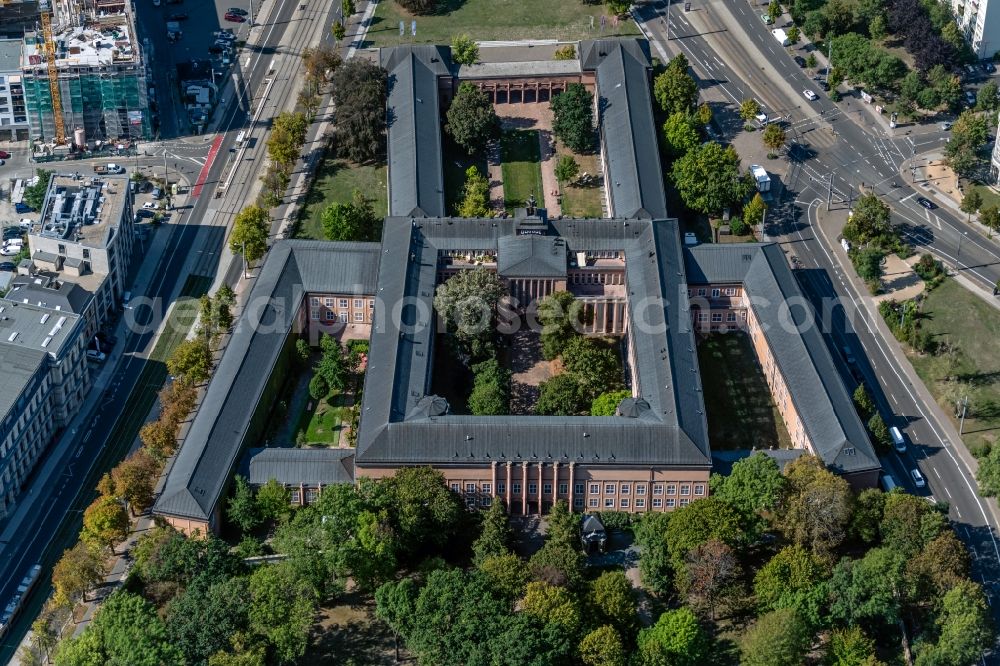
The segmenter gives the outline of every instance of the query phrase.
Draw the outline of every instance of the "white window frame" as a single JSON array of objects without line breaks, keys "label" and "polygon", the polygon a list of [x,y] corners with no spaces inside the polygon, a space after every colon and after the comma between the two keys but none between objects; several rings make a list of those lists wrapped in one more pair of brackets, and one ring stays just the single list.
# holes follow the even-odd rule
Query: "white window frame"
[{"label": "white window frame", "polygon": [[588,499],[588,506],[591,508],[598,508],[599,506],[599,499],[595,497],[592,497]]},{"label": "white window frame", "polygon": [[629,498],[624,497],[620,499],[620,508],[624,509],[629,508],[630,501]]},{"label": "white window frame", "polygon": [[616,484],[610,483],[605,483],[605,494],[612,495],[616,494]]},{"label": "white window frame", "polygon": [[604,503],[604,508],[609,509],[614,509],[615,507],[615,502],[614,498],[605,498]]}]

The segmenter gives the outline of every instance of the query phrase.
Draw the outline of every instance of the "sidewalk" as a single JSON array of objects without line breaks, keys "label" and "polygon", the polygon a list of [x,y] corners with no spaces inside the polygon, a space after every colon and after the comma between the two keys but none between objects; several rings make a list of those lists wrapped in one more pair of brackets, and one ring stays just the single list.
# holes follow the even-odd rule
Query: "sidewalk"
[{"label": "sidewalk", "polygon": [[[835,209],[828,212],[817,206],[815,215],[816,223],[814,227],[822,238],[822,243],[834,259],[841,273],[842,281],[852,293],[853,299],[858,306],[866,325],[873,331],[877,344],[880,338],[885,344],[883,351],[891,353],[898,367],[902,370],[904,387],[911,395],[915,395],[930,413],[925,415],[933,430],[940,432],[945,450],[962,462],[959,468],[973,489],[979,489],[974,475],[978,468],[978,461],[967,449],[960,435],[918,375],[896,339],[878,312],[875,300],[869,293],[862,280],[858,277],[846,252],[838,241],[847,218],[847,207]],[[979,497],[979,499],[990,511],[988,519],[993,525],[1000,524],[1000,510],[995,499]]]}]

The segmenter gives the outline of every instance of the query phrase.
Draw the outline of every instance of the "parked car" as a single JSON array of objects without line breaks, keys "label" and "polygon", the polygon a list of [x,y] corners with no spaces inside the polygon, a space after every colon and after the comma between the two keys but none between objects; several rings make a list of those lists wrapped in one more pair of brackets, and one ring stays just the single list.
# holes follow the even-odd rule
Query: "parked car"
[{"label": "parked car", "polygon": [[247,10],[240,8],[236,7],[232,7],[227,10],[227,13],[246,17],[250,14]]},{"label": "parked car", "polygon": [[213,36],[217,39],[224,39],[228,41],[235,41],[236,37],[235,35],[227,30],[221,30],[213,32]]},{"label": "parked car", "polygon": [[103,352],[96,350],[92,349],[88,349],[86,353],[87,359],[91,361],[99,362],[103,362],[106,360],[106,356]]},{"label": "parked car", "polygon": [[811,101],[815,101],[818,99],[818,95],[812,90],[807,89],[803,90],[803,94],[807,100]]},{"label": "parked car", "polygon": [[929,210],[932,210],[937,208],[936,204],[924,197],[919,197],[917,200],[918,204]]},{"label": "parked car", "polygon": [[8,159],[12,156],[9,152],[0,150],[0,159]]},{"label": "parked car", "polygon": [[178,21],[187,20],[189,17],[187,13],[179,12],[177,13],[173,13],[168,16],[168,20],[173,21]]},{"label": "parked car", "polygon": [[18,226],[10,226],[4,228],[2,236],[4,240],[8,240],[14,238],[21,238],[24,232],[23,229]]},{"label": "parked car", "polygon": [[910,473],[914,483],[917,488],[924,488],[926,485],[926,481],[922,474],[918,468],[913,468]]},{"label": "parked car", "polygon": [[965,98],[969,106],[974,106],[977,102],[977,98],[976,94],[972,91],[966,89],[965,93]]},{"label": "parked car", "polygon": [[801,56],[796,55],[793,59],[796,64],[801,68],[805,68],[807,65],[806,59]]},{"label": "parked car", "polygon": [[20,202],[15,205],[15,211],[19,214],[23,214],[27,213],[32,212],[32,208],[26,204]]},{"label": "parked car", "polygon": [[223,16],[226,21],[237,23],[241,23],[246,21],[246,17],[236,14],[228,13]]},{"label": "parked car", "polygon": [[[159,187],[155,187],[152,191],[151,195],[153,199],[160,199],[163,195],[162,191]],[[145,204],[144,207],[146,207]]]},{"label": "parked car", "polygon": [[769,25],[773,24],[774,22],[770,15],[766,13],[762,13],[764,14],[761,14],[761,20],[762,20],[764,24]]},{"label": "parked car", "polygon": [[983,61],[982,66],[983,70],[988,73],[995,73],[996,69],[995,65],[990,61]]},{"label": "parked car", "polygon": [[952,126],[951,122],[946,121],[940,123],[940,129],[944,131],[946,131],[950,130]]},{"label": "parked car", "polygon": [[16,268],[15,264],[11,262],[0,262],[0,272],[15,272]]},{"label": "parked car", "polygon": [[117,337],[111,334],[101,331],[96,334],[97,338],[107,345],[114,346],[118,341]]}]

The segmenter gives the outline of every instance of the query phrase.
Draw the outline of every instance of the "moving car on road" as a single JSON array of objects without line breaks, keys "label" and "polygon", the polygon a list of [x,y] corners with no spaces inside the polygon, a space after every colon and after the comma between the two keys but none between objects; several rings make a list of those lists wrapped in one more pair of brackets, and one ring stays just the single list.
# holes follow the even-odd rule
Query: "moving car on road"
[{"label": "moving car on road", "polygon": [[9,152],[0,150],[0,159],[8,159],[12,156]]},{"label": "moving car on road", "polygon": [[811,101],[815,101],[818,99],[818,95],[812,90],[807,89],[803,90],[803,94],[807,100]]},{"label": "moving car on road", "polygon": [[932,210],[937,208],[936,204],[924,197],[920,197],[916,200],[920,205],[929,210]]}]

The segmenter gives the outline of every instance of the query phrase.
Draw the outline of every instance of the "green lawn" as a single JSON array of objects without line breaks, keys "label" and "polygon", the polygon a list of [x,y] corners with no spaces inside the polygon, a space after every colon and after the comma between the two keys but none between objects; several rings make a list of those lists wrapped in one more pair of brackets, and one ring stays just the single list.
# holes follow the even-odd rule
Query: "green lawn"
[{"label": "green lawn", "polygon": [[544,205],[544,195],[540,165],[540,147],[538,130],[505,130],[501,137],[501,161],[504,189],[505,207],[525,206],[529,196],[534,194],[537,205]]},{"label": "green lawn", "polygon": [[305,444],[328,444],[336,446],[339,442],[340,432],[345,426],[350,417],[350,407],[346,406],[345,396],[340,394],[318,401],[309,398],[300,418],[296,434],[305,432]]},{"label": "green lawn", "polygon": [[1000,313],[953,280],[948,279],[928,295],[922,310],[922,328],[931,333],[939,344],[939,351],[932,355],[909,354],[912,364],[938,402],[957,427],[958,423],[954,417],[956,400],[967,394],[969,398],[969,408],[964,428],[964,440],[969,449],[974,451],[988,444],[996,443],[1000,434],[1000,355],[995,347],[1000,331]]},{"label": "green lawn", "polygon": [[[466,33],[476,40],[558,39],[563,40],[593,39],[614,35],[638,35],[639,31],[631,19],[621,21],[614,27],[612,17],[607,17],[605,29],[600,28],[600,19],[607,9],[601,4],[585,5],[579,0],[546,0],[540,3],[529,0],[443,0],[441,11],[433,15],[415,16],[400,7],[393,0],[382,0],[376,8],[371,27],[368,32],[365,46],[390,46],[402,43],[431,43],[450,44],[453,36]],[[410,36],[410,22],[415,19],[417,23],[417,37]],[[406,36],[399,38],[399,21],[404,20]],[[592,15],[595,29],[590,28]]]},{"label": "green lawn", "polygon": [[446,203],[446,208],[449,215],[457,215],[457,210],[462,200],[465,181],[465,172],[471,166],[476,166],[482,175],[488,176],[486,157],[479,155],[470,156],[449,138],[445,136],[443,140],[443,169]]},{"label": "green lawn", "polygon": [[990,188],[986,186],[978,184],[967,184],[963,187],[966,194],[970,193],[973,190],[977,190],[982,198],[982,204],[981,209],[992,206],[1000,207],[1000,194],[998,194]]},{"label": "green lawn", "polygon": [[755,446],[759,449],[791,447],[791,441],[779,412],[774,404],[764,375],[748,336],[741,331],[722,334],[713,334],[698,343],[698,358],[701,372],[711,446],[715,450],[749,449]]},{"label": "green lawn", "polygon": [[351,200],[355,189],[359,190],[373,200],[373,206],[377,214],[381,216],[387,214],[386,165],[356,165],[344,160],[331,157],[325,160],[319,168],[312,185],[306,196],[305,204],[300,213],[301,224],[296,237],[323,240],[324,236],[321,220],[322,213],[332,203],[346,203]]},{"label": "green lawn", "polygon": [[[603,187],[599,185],[583,186],[579,187],[567,184],[562,184],[559,189],[562,195],[561,206],[563,215],[579,218],[603,218]],[[601,178],[599,159],[597,154],[580,155],[572,153],[560,144],[557,149],[558,155],[571,154],[579,166],[579,172],[581,176],[585,173]]]}]

